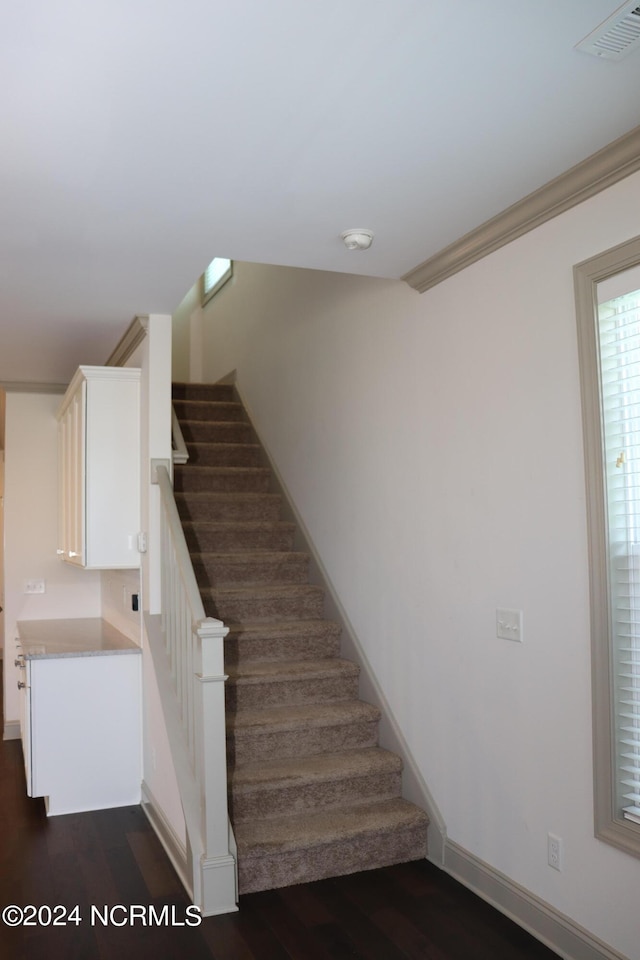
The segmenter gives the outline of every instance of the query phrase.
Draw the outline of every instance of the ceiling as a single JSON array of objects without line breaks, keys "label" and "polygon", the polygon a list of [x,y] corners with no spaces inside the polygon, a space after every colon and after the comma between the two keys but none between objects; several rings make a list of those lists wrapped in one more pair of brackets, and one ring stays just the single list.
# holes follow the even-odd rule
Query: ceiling
[{"label": "ceiling", "polygon": [[[574,45],[617,8],[617,0],[230,0],[26,0],[3,6],[0,29],[0,381],[68,381],[78,363],[103,363],[136,313],[171,313],[212,256],[398,278],[451,242],[640,123],[640,50],[615,63],[574,51]],[[368,252],[347,252],[338,235],[349,227],[371,228],[376,239]]]}]

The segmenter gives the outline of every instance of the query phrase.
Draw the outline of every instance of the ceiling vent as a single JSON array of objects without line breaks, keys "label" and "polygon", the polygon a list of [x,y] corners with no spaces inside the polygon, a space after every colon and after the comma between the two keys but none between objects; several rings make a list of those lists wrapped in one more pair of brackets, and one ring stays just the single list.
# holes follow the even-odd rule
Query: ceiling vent
[{"label": "ceiling vent", "polygon": [[623,5],[578,44],[575,49],[606,59],[615,60],[620,60],[640,46],[640,5],[636,2],[630,2]]}]

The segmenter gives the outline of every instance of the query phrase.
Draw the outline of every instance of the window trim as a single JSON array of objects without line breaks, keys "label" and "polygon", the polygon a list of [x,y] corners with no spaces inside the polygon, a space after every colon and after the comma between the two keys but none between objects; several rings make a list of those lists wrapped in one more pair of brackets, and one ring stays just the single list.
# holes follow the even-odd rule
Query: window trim
[{"label": "window trim", "polygon": [[[209,290],[205,290],[206,276],[207,270],[202,274],[200,280],[200,292],[201,306],[205,306],[233,276],[233,259],[228,261],[228,266],[225,271],[216,282]],[[210,266],[217,259],[227,259],[229,258],[214,258],[209,265]]]},{"label": "window trim", "polygon": [[594,825],[596,837],[635,856],[640,857],[640,825],[616,815],[615,787],[616,755],[614,701],[612,685],[612,644],[610,617],[607,529],[603,456],[603,433],[600,403],[600,383],[597,334],[597,284],[640,263],[640,236],[573,266],[581,387],[585,466],[590,589],[594,788]]}]

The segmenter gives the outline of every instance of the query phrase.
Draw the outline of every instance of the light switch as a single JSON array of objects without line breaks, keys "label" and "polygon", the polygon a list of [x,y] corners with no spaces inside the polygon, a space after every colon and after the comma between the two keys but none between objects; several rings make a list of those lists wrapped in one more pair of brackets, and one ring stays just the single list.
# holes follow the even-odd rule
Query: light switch
[{"label": "light switch", "polygon": [[497,637],[518,642],[523,642],[523,614],[521,610],[517,610],[502,608],[496,609],[496,629]]}]

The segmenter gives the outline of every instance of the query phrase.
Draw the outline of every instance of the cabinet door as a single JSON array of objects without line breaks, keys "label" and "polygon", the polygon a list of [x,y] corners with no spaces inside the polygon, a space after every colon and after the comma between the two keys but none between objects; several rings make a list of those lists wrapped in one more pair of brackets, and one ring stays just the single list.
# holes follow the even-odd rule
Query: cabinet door
[{"label": "cabinet door", "polygon": [[86,394],[87,384],[83,383],[75,394],[69,407],[70,429],[69,455],[70,459],[69,508],[69,521],[68,556],[71,561],[83,566],[85,562],[85,518],[86,502],[84,465],[85,461],[86,429],[85,417],[86,413]]},{"label": "cabinet door", "polygon": [[57,552],[68,562],[95,569],[136,568],[140,563],[137,540],[140,524],[140,426],[139,369],[80,367],[71,383],[59,412],[60,500],[60,545]]},{"label": "cabinet door", "polygon": [[71,399],[59,423],[59,512],[60,545],[57,552],[67,560],[78,565],[84,565],[84,541],[85,511],[84,471],[85,441],[85,409],[84,396],[87,384],[82,383]]},{"label": "cabinet door", "polygon": [[57,815],[140,803],[141,751],[140,654],[115,655],[45,658],[30,660],[32,778],[29,794],[35,797],[46,797],[47,815]]},{"label": "cabinet door", "polygon": [[20,715],[21,737],[25,770],[27,790],[27,795],[32,797],[32,761],[31,738],[31,710],[30,687],[31,675],[29,662],[20,657],[22,665],[18,673],[18,681],[20,692]]},{"label": "cabinet door", "polygon": [[140,519],[140,448],[139,383],[135,380],[108,380],[98,378],[87,381],[86,414],[86,470],[85,485],[86,507],[85,563],[86,567],[105,568],[137,567],[140,562],[137,541]]},{"label": "cabinet door", "polygon": [[68,546],[67,533],[68,517],[68,476],[67,453],[68,442],[67,435],[67,418],[66,414],[59,419],[58,426],[58,542],[57,555],[65,558]]}]

